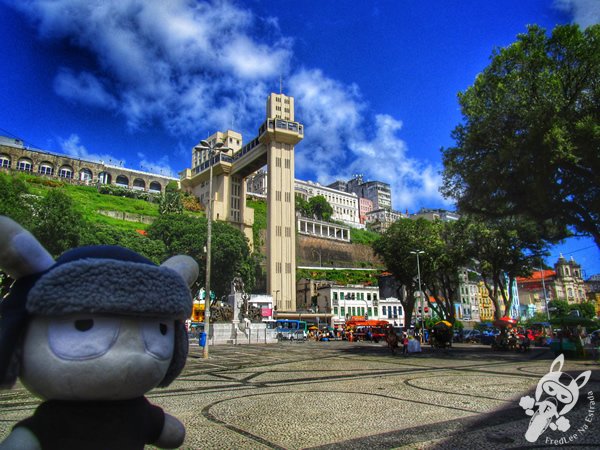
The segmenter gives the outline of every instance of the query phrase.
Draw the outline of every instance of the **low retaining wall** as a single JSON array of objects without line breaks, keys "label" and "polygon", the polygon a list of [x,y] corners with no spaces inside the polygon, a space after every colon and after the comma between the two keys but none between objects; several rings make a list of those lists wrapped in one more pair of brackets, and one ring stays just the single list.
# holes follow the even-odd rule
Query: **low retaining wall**
[{"label": "low retaining wall", "polygon": [[248,328],[242,329],[244,324],[222,323],[211,324],[209,332],[208,345],[224,345],[228,344],[232,345],[253,344],[268,344],[277,343],[277,337],[276,330],[266,328],[266,324],[262,323],[250,323]]}]

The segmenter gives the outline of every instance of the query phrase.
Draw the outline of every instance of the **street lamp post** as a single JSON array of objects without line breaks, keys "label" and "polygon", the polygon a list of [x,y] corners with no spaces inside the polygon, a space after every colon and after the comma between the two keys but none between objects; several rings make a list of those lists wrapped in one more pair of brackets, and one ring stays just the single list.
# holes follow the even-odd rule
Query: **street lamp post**
[{"label": "street lamp post", "polygon": [[275,293],[275,300],[274,309],[277,305],[278,301],[278,294],[280,291],[281,290],[276,290],[274,291]]},{"label": "street lamp post", "polygon": [[227,151],[230,149],[224,146],[224,142],[216,142],[210,143],[202,139],[199,146],[194,147],[198,150],[208,151],[209,175],[209,192],[207,206],[207,239],[206,250],[207,254],[206,261],[206,273],[205,288],[206,292],[204,318],[204,331],[206,334],[206,340],[203,349],[203,358],[208,360],[208,343],[210,324],[210,306],[211,300],[210,296],[211,290],[211,252],[212,230],[212,217],[213,207],[212,202],[213,198],[213,165],[212,158],[217,155],[222,151]]},{"label": "street lamp post", "polygon": [[544,297],[545,307],[547,314],[547,318],[549,322],[550,320],[550,313],[549,309],[548,302],[545,285],[545,273],[543,267],[541,267],[541,274],[543,293]]},{"label": "street lamp post", "polygon": [[424,313],[424,302],[423,293],[421,287],[420,263],[419,259],[419,255],[426,253],[421,250],[417,250],[409,252],[416,255],[417,262],[418,278],[418,284],[420,296],[421,319],[420,342],[423,343],[424,327],[424,319],[423,321]]}]

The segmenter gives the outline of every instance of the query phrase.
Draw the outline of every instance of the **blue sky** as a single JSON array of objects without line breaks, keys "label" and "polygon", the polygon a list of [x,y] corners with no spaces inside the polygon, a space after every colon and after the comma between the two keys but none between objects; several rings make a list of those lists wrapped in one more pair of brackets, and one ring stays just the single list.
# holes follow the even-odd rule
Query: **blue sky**
[{"label": "blue sky", "polygon": [[[584,27],[600,21],[600,0],[380,0],[362,1],[320,0],[217,0],[213,1],[89,0],[0,0],[1,51],[3,64],[0,87],[0,134],[23,139],[30,146],[80,157],[121,163],[130,168],[175,174],[190,165],[192,147],[214,131],[232,128],[243,133],[245,140],[252,139],[264,117],[266,95],[280,90],[296,98],[296,118],[305,124],[305,139],[296,149],[296,178],[327,183],[361,173],[365,179],[391,183],[394,209],[414,213],[422,207],[453,208],[439,193],[442,147],[453,145],[449,132],[462,120],[455,95],[468,87],[487,64],[494,48],[508,45],[530,24],[538,24],[550,30],[557,24],[578,23]],[[581,263],[588,276],[600,272],[600,253],[591,239],[580,239],[554,248],[548,262],[553,263],[561,252]]]}]

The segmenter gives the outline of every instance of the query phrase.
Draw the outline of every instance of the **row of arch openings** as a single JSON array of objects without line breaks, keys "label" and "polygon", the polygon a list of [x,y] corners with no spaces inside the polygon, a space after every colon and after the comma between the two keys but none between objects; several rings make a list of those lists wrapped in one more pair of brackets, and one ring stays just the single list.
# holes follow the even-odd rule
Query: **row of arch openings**
[{"label": "row of arch openings", "polygon": [[[47,161],[43,161],[38,166],[37,172],[42,175],[53,176],[69,179],[74,179],[74,171],[72,167],[68,165],[64,165],[59,168],[58,173],[55,173],[55,168],[53,164]],[[29,172],[33,172],[33,162],[30,158],[22,157],[17,162],[16,169],[22,171]],[[90,169],[84,168],[79,171],[78,180],[90,183],[93,179],[93,174]],[[9,156],[4,154],[0,154],[0,167],[9,169],[12,168],[12,162]],[[98,175],[98,181],[102,184],[111,184],[112,180],[111,174],[107,172],[100,172]],[[115,184],[122,187],[129,188],[129,178],[123,175],[118,175],[115,180]],[[138,190],[146,190],[146,181],[140,178],[135,178],[132,184],[132,188]],[[159,182],[153,181],[148,185],[151,192],[161,192],[162,187]]]}]

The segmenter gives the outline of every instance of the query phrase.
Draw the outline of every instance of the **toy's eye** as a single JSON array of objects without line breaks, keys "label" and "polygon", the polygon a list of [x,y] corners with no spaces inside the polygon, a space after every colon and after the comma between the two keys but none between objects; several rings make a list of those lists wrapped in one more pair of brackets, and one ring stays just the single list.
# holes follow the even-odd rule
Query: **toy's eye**
[{"label": "toy's eye", "polygon": [[154,319],[145,319],[142,324],[142,333],[146,350],[149,353],[158,359],[165,360],[172,357],[174,346],[174,322],[170,321]]},{"label": "toy's eye", "polygon": [[569,403],[572,401],[572,397],[569,393],[565,392],[559,392],[557,396],[558,400],[562,402],[563,403]]},{"label": "toy's eye", "polygon": [[112,346],[117,339],[120,327],[120,320],[109,317],[101,317],[69,316],[51,320],[48,326],[48,339],[50,347],[54,354],[63,359],[72,360],[96,358],[106,353]]}]

